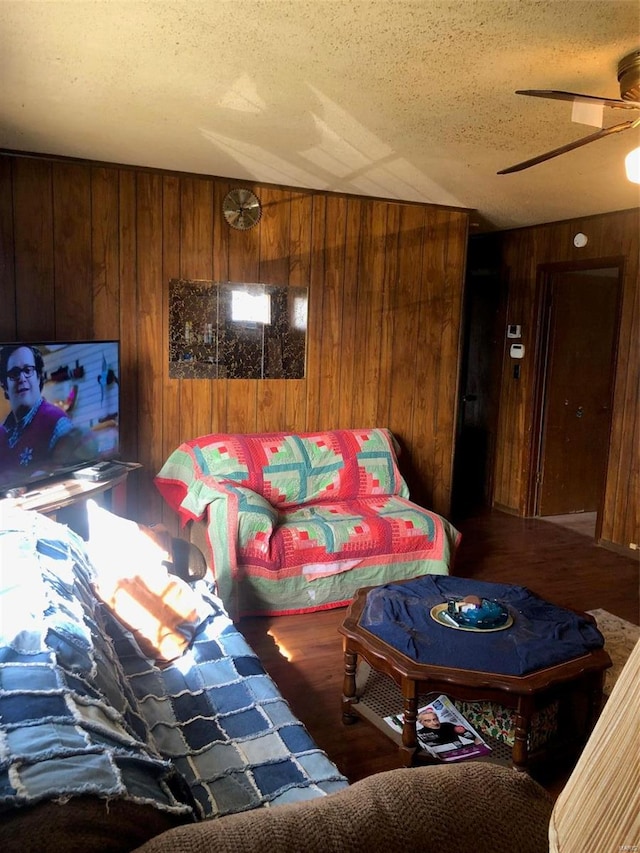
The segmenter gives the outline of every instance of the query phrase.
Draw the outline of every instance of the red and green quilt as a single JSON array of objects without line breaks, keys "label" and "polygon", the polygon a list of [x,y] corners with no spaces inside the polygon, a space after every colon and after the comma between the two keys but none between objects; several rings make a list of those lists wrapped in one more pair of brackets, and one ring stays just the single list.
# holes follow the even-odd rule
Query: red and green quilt
[{"label": "red and green quilt", "polygon": [[393,436],[387,429],[356,429],[297,434],[212,434],[183,443],[169,457],[154,481],[162,495],[183,521],[206,522],[210,561],[218,593],[232,616],[294,613],[340,606],[350,602],[357,588],[430,573],[447,574],[460,533],[445,519],[410,501],[407,485],[399,471]]}]

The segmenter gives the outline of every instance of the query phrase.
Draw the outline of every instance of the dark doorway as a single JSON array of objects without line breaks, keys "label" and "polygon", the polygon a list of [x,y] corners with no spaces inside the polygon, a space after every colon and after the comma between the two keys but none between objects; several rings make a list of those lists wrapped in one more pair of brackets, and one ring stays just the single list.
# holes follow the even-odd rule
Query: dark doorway
[{"label": "dark doorway", "polygon": [[618,327],[620,272],[618,265],[547,271],[542,290],[541,358],[538,380],[538,447],[534,494],[534,515],[543,517],[579,512],[596,512],[601,508],[611,425],[611,407]]},{"label": "dark doorway", "polygon": [[454,519],[466,518],[483,508],[491,505],[495,446],[506,307],[506,282],[501,266],[500,235],[480,235],[471,239],[469,245],[463,316],[463,340],[452,498],[452,512]]}]

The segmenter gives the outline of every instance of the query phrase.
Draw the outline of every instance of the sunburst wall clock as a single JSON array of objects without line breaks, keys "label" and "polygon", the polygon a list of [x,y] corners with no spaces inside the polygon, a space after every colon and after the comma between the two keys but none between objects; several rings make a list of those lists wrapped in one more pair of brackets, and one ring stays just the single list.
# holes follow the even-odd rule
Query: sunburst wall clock
[{"label": "sunburst wall clock", "polygon": [[223,201],[223,215],[230,226],[238,230],[245,231],[255,226],[261,218],[261,204],[258,198],[251,190],[244,188],[233,188],[225,197]]}]

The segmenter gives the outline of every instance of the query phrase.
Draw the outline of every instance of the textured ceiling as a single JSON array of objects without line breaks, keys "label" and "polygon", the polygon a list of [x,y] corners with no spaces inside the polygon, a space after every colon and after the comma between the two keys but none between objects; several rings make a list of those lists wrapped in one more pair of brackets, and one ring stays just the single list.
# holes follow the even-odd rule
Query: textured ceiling
[{"label": "textured ceiling", "polygon": [[[401,0],[221,0],[174,2],[115,2],[0,0],[0,148],[4,148],[358,194],[473,208],[481,230],[514,227],[639,206],[639,187],[625,180],[623,156],[640,142],[638,130],[617,134],[517,174],[496,176],[498,170],[593,132],[595,128],[571,122],[571,104],[514,95],[517,88],[554,88],[619,98],[617,61],[640,45],[640,7],[637,0],[510,0],[407,1]],[[606,109],[605,124],[611,125],[640,114]]]}]

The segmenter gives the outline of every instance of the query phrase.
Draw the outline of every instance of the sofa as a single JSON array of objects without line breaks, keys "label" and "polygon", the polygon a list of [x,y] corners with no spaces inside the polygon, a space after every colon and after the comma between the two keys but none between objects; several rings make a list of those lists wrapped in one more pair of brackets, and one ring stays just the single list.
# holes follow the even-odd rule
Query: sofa
[{"label": "sofa", "polygon": [[218,594],[234,620],[246,615],[282,615],[342,606],[350,602],[357,588],[423,575],[448,573],[461,535],[448,520],[412,502],[398,463],[398,443],[388,429],[342,429],[311,433],[211,434],[184,442],[170,454],[154,481],[168,505],[178,513],[182,525],[190,525],[190,538],[204,550]]},{"label": "sofa", "polygon": [[118,517],[89,500],[89,540],[85,542],[68,528],[37,513],[0,506],[0,814],[4,834],[11,820],[49,802],[75,804],[89,795],[107,804],[110,815],[139,813],[132,820],[139,830],[146,825],[156,831],[171,825],[320,797],[344,788],[348,781],[312,740],[204,580],[189,583],[170,571],[172,556],[160,532]]},{"label": "sofa", "polygon": [[[205,568],[203,557],[159,526],[151,529],[119,517],[88,501],[89,535],[86,542],[70,529],[35,512],[0,503],[0,848],[6,853],[152,853],[156,851],[350,851],[455,851],[467,846],[480,851],[544,851],[551,800],[534,781],[510,769],[489,765],[390,770],[351,785],[294,715],[202,575]],[[514,817],[515,827],[504,823],[504,810]]]}]

